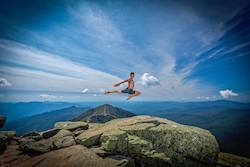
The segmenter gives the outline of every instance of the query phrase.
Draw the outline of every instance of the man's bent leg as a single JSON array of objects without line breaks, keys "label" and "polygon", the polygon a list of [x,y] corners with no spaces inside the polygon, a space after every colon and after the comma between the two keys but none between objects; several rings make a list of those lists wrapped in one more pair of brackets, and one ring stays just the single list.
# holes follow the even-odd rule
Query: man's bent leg
[{"label": "man's bent leg", "polygon": [[128,96],[127,100],[129,100],[134,97],[137,96],[139,96],[141,93],[139,91],[135,91],[135,93],[131,95]]}]

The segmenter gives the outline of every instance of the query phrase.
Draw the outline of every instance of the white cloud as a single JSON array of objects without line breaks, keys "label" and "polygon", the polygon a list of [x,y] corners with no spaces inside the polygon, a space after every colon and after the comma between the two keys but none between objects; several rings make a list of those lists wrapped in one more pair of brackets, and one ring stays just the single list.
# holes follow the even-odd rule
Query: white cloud
[{"label": "white cloud", "polygon": [[47,99],[53,99],[57,98],[57,96],[48,94],[42,94],[41,93],[40,98]]},{"label": "white cloud", "polygon": [[238,96],[239,95],[231,90],[225,89],[227,90],[220,90],[219,92],[222,97],[226,99],[234,96]]},{"label": "white cloud", "polygon": [[109,41],[114,41],[118,42],[119,41],[123,41],[123,38],[121,32],[114,25],[112,21],[103,11],[97,4],[92,3],[88,3],[82,2],[82,4],[77,7],[72,6],[68,8],[69,13],[77,19],[81,21],[80,22],[86,30],[86,34],[90,35],[92,37],[97,38],[100,40]]},{"label": "white cloud", "polygon": [[11,84],[8,80],[4,78],[0,78],[0,87],[6,87],[11,86]]},{"label": "white cloud", "polygon": [[198,97],[194,97],[198,100],[203,100],[201,101],[206,100],[210,100],[212,98],[208,96],[196,96]]},{"label": "white cloud", "polygon": [[140,77],[140,81],[139,82],[142,86],[147,87],[159,85],[160,83],[158,79],[152,75],[148,74],[149,73],[145,73]]},{"label": "white cloud", "polygon": [[90,89],[86,88],[82,90],[82,93],[85,93]]}]

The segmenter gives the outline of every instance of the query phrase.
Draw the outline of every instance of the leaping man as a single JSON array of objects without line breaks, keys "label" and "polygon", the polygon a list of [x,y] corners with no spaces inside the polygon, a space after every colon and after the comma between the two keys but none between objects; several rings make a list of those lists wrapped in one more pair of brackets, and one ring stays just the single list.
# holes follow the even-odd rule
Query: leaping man
[{"label": "leaping man", "polygon": [[134,86],[134,81],[133,79],[135,74],[133,73],[135,72],[131,72],[130,74],[130,78],[114,85],[114,87],[117,87],[124,83],[128,82],[128,87],[126,89],[119,91],[121,90],[105,91],[105,94],[116,93],[125,93],[129,94],[128,98],[126,99],[128,100],[136,96],[139,96],[141,93],[139,91],[135,90],[133,90]]}]

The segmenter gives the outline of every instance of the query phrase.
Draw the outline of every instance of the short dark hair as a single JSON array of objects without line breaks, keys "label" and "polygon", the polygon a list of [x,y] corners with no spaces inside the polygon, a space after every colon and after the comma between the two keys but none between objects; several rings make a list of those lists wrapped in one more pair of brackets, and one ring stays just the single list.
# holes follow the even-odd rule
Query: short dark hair
[{"label": "short dark hair", "polygon": [[133,74],[134,76],[134,72],[131,72],[130,75],[132,75]]}]

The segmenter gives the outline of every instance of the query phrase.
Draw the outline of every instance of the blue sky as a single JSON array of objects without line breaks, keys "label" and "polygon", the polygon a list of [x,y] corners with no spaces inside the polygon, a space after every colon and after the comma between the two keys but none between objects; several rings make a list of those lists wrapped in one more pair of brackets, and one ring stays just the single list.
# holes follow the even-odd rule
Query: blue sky
[{"label": "blue sky", "polygon": [[[7,101],[90,101],[115,100],[124,100],[126,95],[103,95],[104,89],[113,89],[113,84],[128,77],[130,71],[135,71],[135,89],[141,91],[143,95],[133,100],[163,100],[186,101],[196,101],[225,99],[241,101],[250,101],[250,81],[249,77],[250,47],[250,20],[249,16],[250,2],[245,0],[237,1],[222,0],[218,1],[173,1],[169,0],[163,1],[53,1],[40,1],[6,1],[1,3],[0,11],[0,101]],[[125,85],[118,89],[124,89]]]}]

